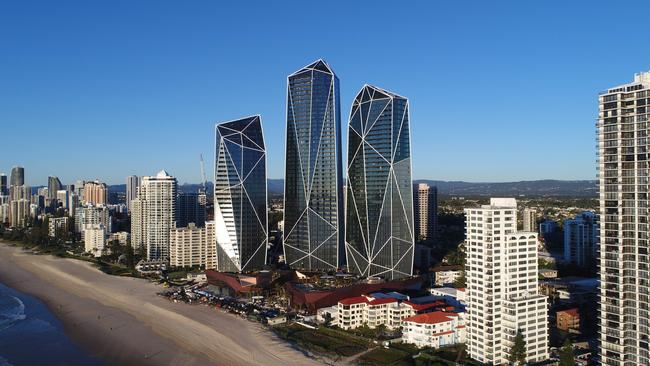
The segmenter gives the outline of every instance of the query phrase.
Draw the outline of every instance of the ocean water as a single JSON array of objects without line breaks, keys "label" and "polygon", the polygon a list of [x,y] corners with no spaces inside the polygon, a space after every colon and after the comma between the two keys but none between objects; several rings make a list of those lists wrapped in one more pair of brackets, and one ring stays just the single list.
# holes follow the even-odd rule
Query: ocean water
[{"label": "ocean water", "polygon": [[100,360],[86,352],[70,340],[64,332],[61,324],[40,300],[19,292],[0,283],[0,366],[35,366],[42,365],[57,366],[61,365],[106,366]]}]

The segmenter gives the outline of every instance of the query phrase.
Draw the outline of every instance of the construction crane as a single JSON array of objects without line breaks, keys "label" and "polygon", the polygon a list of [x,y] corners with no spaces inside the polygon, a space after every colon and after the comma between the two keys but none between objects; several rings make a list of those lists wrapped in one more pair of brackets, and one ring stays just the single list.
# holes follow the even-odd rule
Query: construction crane
[{"label": "construction crane", "polygon": [[203,179],[202,184],[202,192],[205,194],[207,194],[207,180],[205,172],[204,160],[202,154],[200,154],[200,163],[202,179]]}]

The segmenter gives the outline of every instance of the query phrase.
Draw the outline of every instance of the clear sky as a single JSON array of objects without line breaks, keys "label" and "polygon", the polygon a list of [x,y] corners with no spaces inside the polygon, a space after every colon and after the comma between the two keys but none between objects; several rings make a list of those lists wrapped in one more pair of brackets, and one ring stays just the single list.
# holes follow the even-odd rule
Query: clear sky
[{"label": "clear sky", "polygon": [[[12,165],[25,165],[27,184],[46,184],[48,175],[58,175],[65,185],[77,179],[101,179],[111,184],[123,183],[127,174],[152,175],[164,168],[183,182],[200,182],[199,154],[203,153],[210,180],[214,158],[214,123],[260,113],[265,130],[270,178],[283,178],[286,95],[286,76],[318,58],[325,58],[341,79],[342,129],[346,131],[352,97],[367,82],[409,97],[411,105],[413,178],[477,181],[504,181],[542,179],[595,179],[595,126],[598,91],[631,81],[635,72],[650,69],[649,24],[650,1],[422,1],[417,4],[397,1],[303,1],[294,3],[279,1],[0,1],[0,172],[8,173]],[[348,135],[343,133],[344,152]]]}]

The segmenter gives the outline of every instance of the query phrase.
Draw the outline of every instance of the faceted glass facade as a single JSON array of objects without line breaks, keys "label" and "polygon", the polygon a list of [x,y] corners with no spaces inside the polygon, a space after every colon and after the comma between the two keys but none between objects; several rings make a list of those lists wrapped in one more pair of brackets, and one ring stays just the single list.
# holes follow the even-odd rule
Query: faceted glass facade
[{"label": "faceted glass facade", "polygon": [[327,270],[334,269],[343,264],[344,255],[343,236],[342,170],[340,152],[340,121],[339,80],[324,61],[319,60],[288,77],[285,189],[285,214],[284,251],[286,263],[294,268]]},{"label": "faceted glass facade", "polygon": [[260,116],[254,116],[216,125],[216,155],[214,204],[215,208],[215,226],[217,246],[217,270],[225,272],[245,272],[262,269],[266,263],[267,241],[267,207],[266,162],[265,147]]},{"label": "faceted glass facade", "polygon": [[372,86],[365,86],[358,94],[354,101],[350,115],[349,132],[346,226],[346,247],[348,267],[350,271],[366,276],[380,276],[391,279],[412,275],[414,248],[412,193],[408,99]]}]

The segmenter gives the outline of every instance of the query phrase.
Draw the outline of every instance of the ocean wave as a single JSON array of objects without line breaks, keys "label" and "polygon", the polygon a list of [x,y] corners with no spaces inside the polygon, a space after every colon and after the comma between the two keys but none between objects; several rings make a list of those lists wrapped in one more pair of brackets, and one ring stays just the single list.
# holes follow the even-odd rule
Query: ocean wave
[{"label": "ocean wave", "polygon": [[[25,311],[25,306],[23,302],[18,298],[10,295],[0,294],[0,331],[1,331],[10,327],[16,323],[26,318]],[[2,359],[0,359],[0,366],[3,366]]]}]

